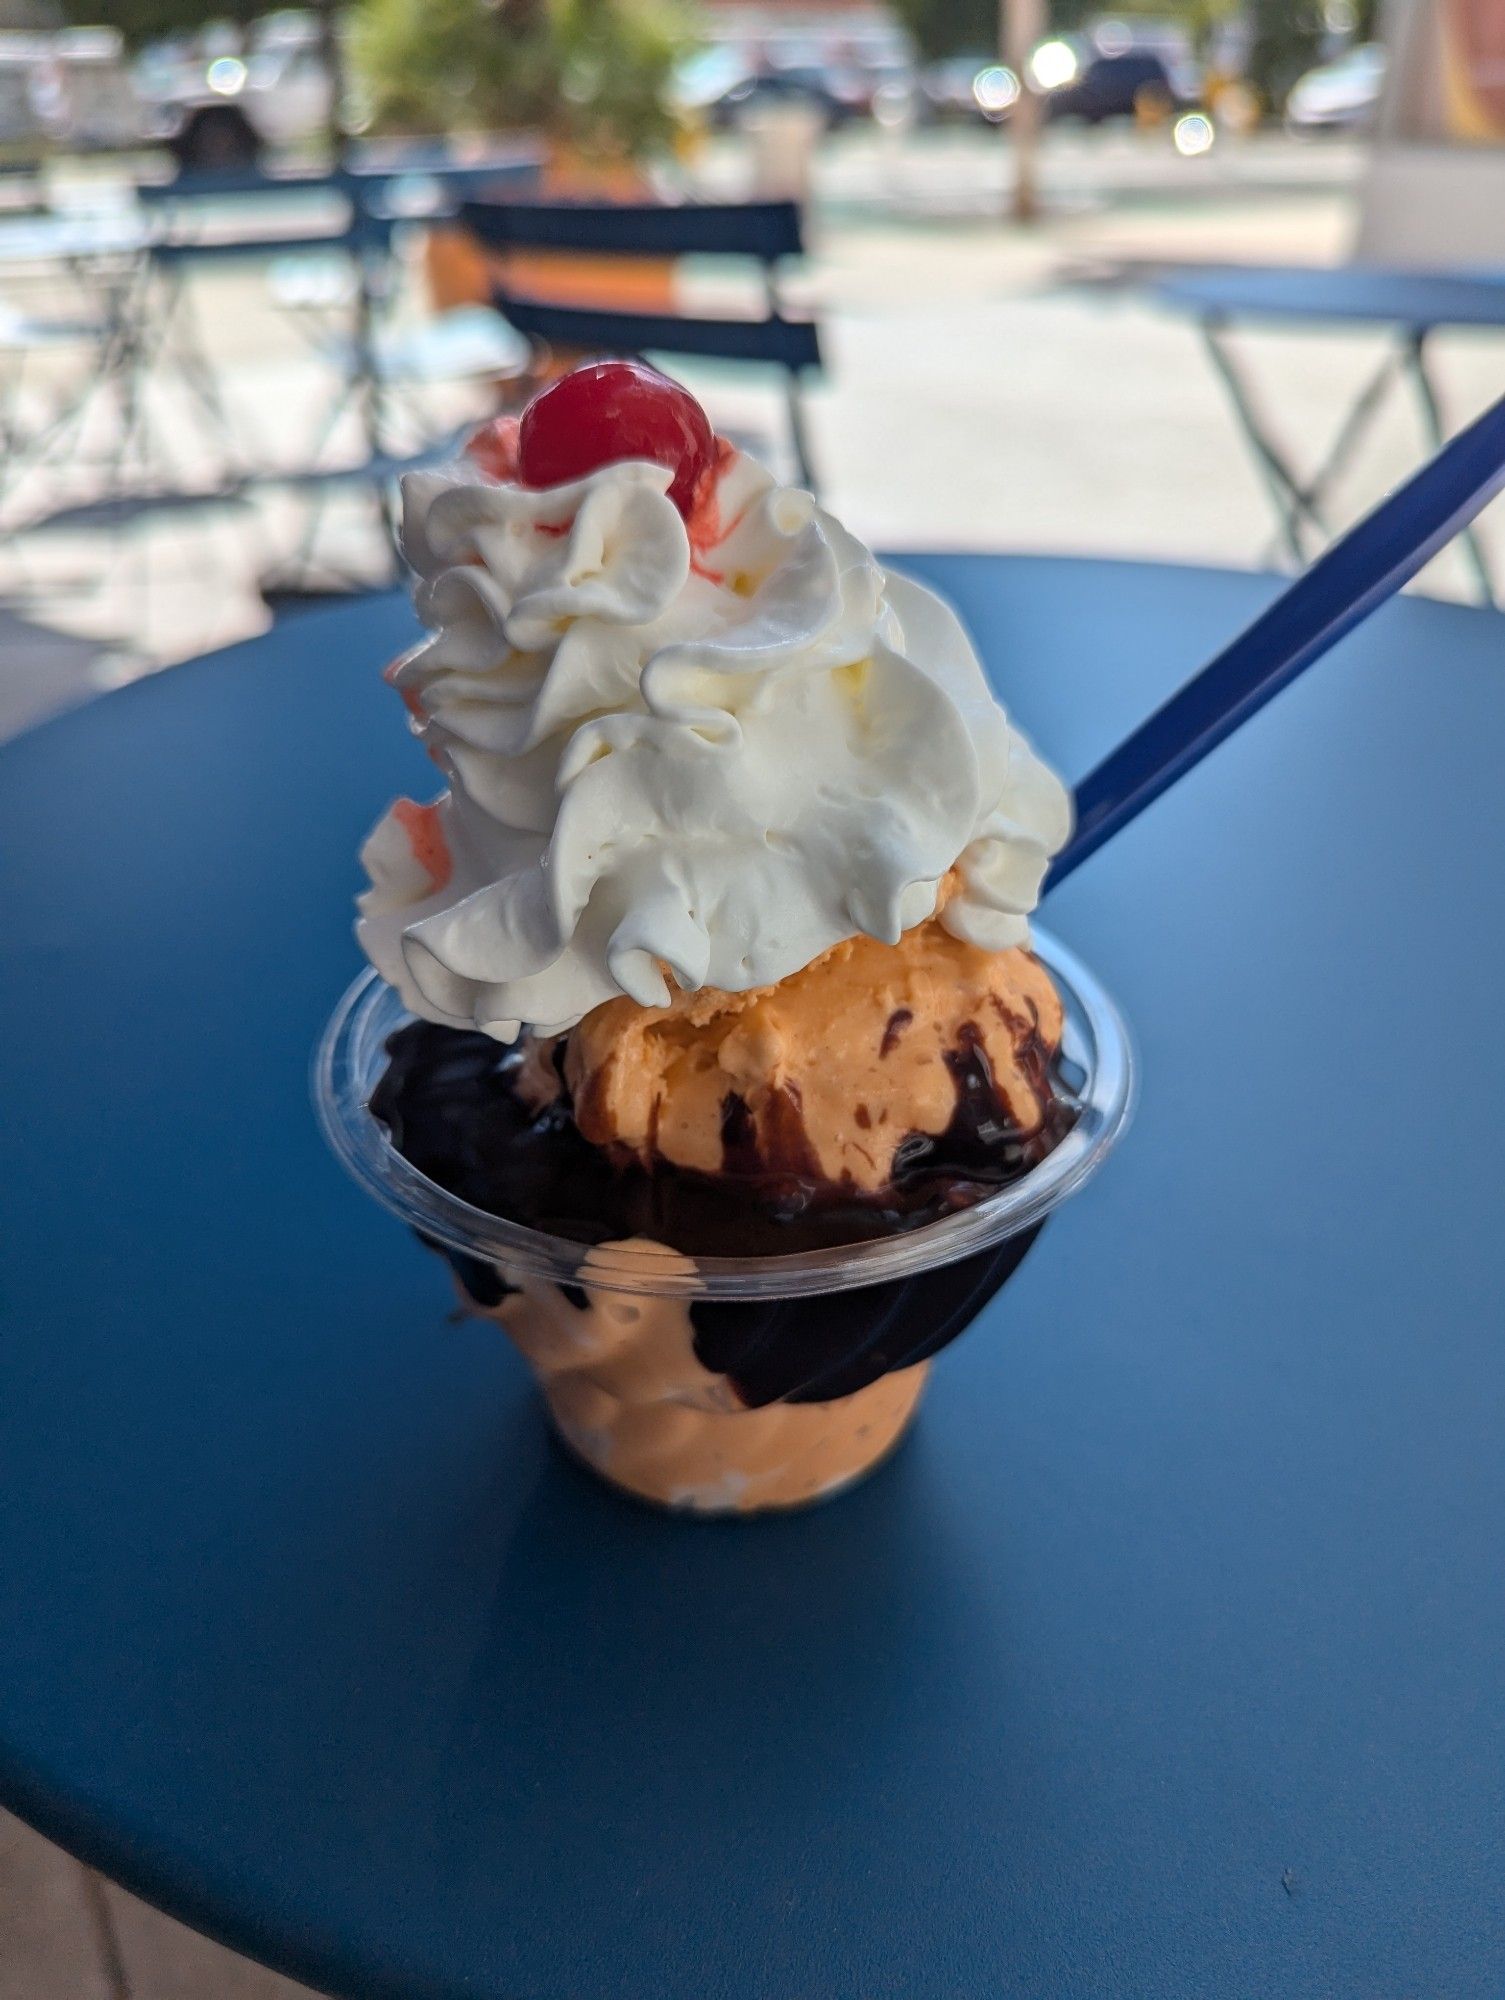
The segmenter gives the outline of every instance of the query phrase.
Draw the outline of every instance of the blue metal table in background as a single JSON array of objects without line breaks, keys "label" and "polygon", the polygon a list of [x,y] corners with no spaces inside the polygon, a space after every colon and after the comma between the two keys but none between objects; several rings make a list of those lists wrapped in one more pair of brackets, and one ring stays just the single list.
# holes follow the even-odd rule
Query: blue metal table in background
[{"label": "blue metal table in background", "polygon": [[[0,1799],[71,1849],[201,1929],[334,1993],[370,2000],[1123,2000],[1495,1998],[1505,1986],[1502,1681],[1505,1676],[1505,1119],[1505,787],[1505,623],[1489,613],[1409,601],[1391,606],[1069,881],[1048,916],[1123,1001],[1143,1054],[1141,1115],[1109,1171],[1057,1219],[993,1311],[942,1361],[914,1440],[870,1484],[821,1512],[740,1527],[656,1518],[598,1487],[550,1448],[519,1363],[487,1324],[450,1324],[443,1273],[324,1156],[305,1097],[307,1052],[357,959],[347,928],[357,840],[392,791],[427,782],[379,668],[412,628],[390,597],[322,614],[102,700],[0,751],[0,1201]],[[1019,718],[1069,774],[1080,773],[1278,587],[1271,579],[1104,563],[915,557],[961,604]]]},{"label": "blue metal table in background", "polygon": [[[1228,392],[1236,419],[1269,491],[1279,525],[1276,548],[1304,566],[1308,530],[1328,540],[1327,497],[1368,434],[1393,381],[1409,385],[1431,450],[1441,449],[1447,430],[1430,354],[1432,338],[1443,329],[1505,329],[1505,268],[1452,271],[1357,265],[1343,267],[1228,265],[1166,269],[1152,285],[1166,303],[1194,315],[1212,366]],[[1295,326],[1360,327],[1391,337],[1379,368],[1361,382],[1316,465],[1302,473],[1275,434],[1262,400],[1227,343],[1228,329],[1241,323]],[[1470,527],[1461,540],[1485,605],[1495,604],[1494,583],[1484,546]]]}]

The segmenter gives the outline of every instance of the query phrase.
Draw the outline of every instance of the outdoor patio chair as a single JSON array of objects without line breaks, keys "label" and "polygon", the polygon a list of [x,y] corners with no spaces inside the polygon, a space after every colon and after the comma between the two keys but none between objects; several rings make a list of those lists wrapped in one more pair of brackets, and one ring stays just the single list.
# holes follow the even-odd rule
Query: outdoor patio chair
[{"label": "outdoor patio chair", "polygon": [[97,352],[108,337],[110,327],[104,316],[85,312],[38,314],[0,295],[0,495],[44,452],[53,431],[61,421],[55,414],[37,428],[28,427],[22,406],[27,363],[44,354]]},{"label": "outdoor patio chair", "polygon": [[[82,433],[96,407],[108,411],[115,443],[97,470],[96,491],[81,501],[66,498],[24,522],[27,531],[88,526],[120,527],[180,508],[241,499],[255,470],[245,461],[224,403],[212,348],[194,322],[186,285],[190,271],[204,263],[264,258],[272,251],[293,248],[314,255],[333,245],[347,258],[385,256],[392,222],[370,213],[354,177],[321,172],[273,176],[254,170],[139,185],[134,210],[102,219],[101,243],[108,249],[114,227],[121,231],[119,265],[104,290],[104,328],[97,341],[97,366],[51,430],[43,457],[56,462],[63,446]],[[209,482],[184,482],[179,472],[182,425],[163,421],[150,389],[166,379],[178,386],[217,460]],[[339,195],[331,217],[263,221],[242,205],[243,198],[332,194]]]},{"label": "outdoor patio chair", "polygon": [[339,180],[361,217],[357,255],[348,236],[336,247],[290,250],[269,262],[266,280],[271,301],[288,314],[315,354],[334,370],[339,386],[298,466],[278,470],[279,485],[292,473],[311,486],[323,479],[348,484],[353,469],[325,465],[325,449],[347,415],[366,409],[371,479],[384,480],[393,466],[426,463],[451,426],[437,426],[418,400],[423,392],[442,386],[489,383],[516,375],[528,362],[528,342],[484,304],[456,306],[416,321],[388,313],[393,300],[391,238],[394,230],[454,220],[462,200],[481,191],[513,194],[536,183],[538,162],[529,150],[515,148],[479,163],[456,165],[443,147],[407,147],[385,165],[346,167]]},{"label": "outdoor patio chair", "polygon": [[[226,174],[180,175],[171,182],[138,186],[137,199],[155,219],[149,257],[160,288],[156,306],[161,350],[223,435],[229,435],[212,360],[192,320],[187,284],[194,271],[224,263],[295,259],[309,264],[334,258],[359,279],[356,286],[379,298],[386,289],[393,223],[373,198],[383,185],[342,169],[282,175],[250,170]],[[260,225],[249,204],[264,198],[333,198],[334,211],[327,221],[302,222],[282,216]],[[226,201],[240,208],[234,227],[225,228]]]},{"label": "outdoor patio chair", "polygon": [[516,329],[538,343],[583,352],[657,353],[761,364],[783,371],[791,448],[802,484],[816,488],[801,395],[803,374],[821,366],[818,328],[810,319],[784,317],[779,274],[785,260],[804,254],[799,206],[791,201],[715,204],[464,202],[458,211],[461,225],[491,252],[559,252],[591,257],[678,258],[695,255],[749,258],[761,269],[766,312],[762,318],[709,317],[558,303],[503,287],[494,293],[497,308]]},{"label": "outdoor patio chair", "polygon": [[[136,255],[129,284],[119,287],[119,300],[95,377],[67,415],[73,430],[82,429],[92,404],[103,404],[112,418],[113,447],[97,470],[94,492],[56,504],[16,525],[24,531],[93,529],[118,536],[174,516],[193,520],[204,510],[243,509],[256,488],[278,477],[275,468],[248,460],[222,396],[219,358],[194,317],[188,281],[195,270],[291,252],[312,258],[334,253],[363,274],[356,286],[363,296],[382,289],[394,223],[371,198],[387,177],[367,179],[344,170],[272,175],[250,170],[180,176],[171,182],[142,184],[135,190]],[[185,427],[180,416],[165,416],[157,392],[165,380],[178,387],[214,458],[188,478],[182,473]],[[388,476],[383,462],[365,467],[368,484],[383,487]],[[270,197],[277,205],[265,214],[257,205]]]}]

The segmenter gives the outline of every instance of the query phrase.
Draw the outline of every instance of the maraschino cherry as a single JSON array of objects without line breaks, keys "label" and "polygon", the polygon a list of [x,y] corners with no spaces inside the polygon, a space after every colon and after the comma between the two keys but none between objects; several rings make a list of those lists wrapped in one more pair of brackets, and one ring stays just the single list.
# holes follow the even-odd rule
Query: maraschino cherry
[{"label": "maraschino cherry", "polygon": [[519,476],[518,419],[512,416],[501,416],[482,424],[471,433],[464,446],[465,455],[475,462],[487,477],[501,483],[517,482]]},{"label": "maraschino cherry", "polygon": [[718,456],[715,437],[705,412],[686,389],[641,361],[615,360],[586,364],[542,390],[524,410],[516,436],[516,474],[528,487],[544,488],[576,480],[604,465],[627,460],[648,460],[674,472],[667,496],[686,519]]}]

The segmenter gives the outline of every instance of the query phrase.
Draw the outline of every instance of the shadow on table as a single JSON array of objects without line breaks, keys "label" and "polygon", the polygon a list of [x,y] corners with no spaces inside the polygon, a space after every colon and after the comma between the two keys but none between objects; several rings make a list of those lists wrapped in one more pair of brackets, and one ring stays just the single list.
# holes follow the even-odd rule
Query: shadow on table
[{"label": "shadow on table", "polygon": [[[625,1840],[647,1822],[679,1826],[687,1857],[699,1837],[719,1849],[740,1822],[808,1814],[818,1773],[822,1817],[842,1814],[841,1772],[868,1786],[900,1719],[940,1697],[946,1662],[967,1656],[970,1600],[935,1450],[927,1448],[923,1413],[915,1435],[862,1487],[810,1512],[738,1522],[667,1516],[612,1493],[552,1444],[501,1556],[491,1620],[458,1705],[462,1737],[447,1746],[446,1767],[474,1774],[467,1792],[452,1795],[441,1842],[453,1864],[496,1818],[500,1798],[516,1830],[519,1799],[537,1799],[536,1837],[579,1863],[581,1839]],[[519,1436],[503,1452],[515,1464],[533,1458],[537,1440]],[[512,1427],[543,1426],[540,1411],[514,1412]]]}]

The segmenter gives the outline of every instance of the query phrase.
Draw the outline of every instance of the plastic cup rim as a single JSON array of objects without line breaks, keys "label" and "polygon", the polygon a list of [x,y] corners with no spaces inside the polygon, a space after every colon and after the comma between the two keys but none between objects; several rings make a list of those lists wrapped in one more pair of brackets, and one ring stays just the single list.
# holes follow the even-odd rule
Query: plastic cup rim
[{"label": "plastic cup rim", "polygon": [[587,1277],[592,1288],[642,1295],[752,1300],[822,1295],[903,1279],[990,1249],[1043,1220],[1097,1171],[1130,1122],[1137,1092],[1137,1065],[1126,1024],[1111,996],[1080,959],[1045,930],[1033,929],[1031,946],[1053,977],[1066,1009],[1066,1051],[1085,1071],[1077,1123],[1046,1159],[1020,1179],[971,1207],[910,1231],[834,1248],[747,1258],[683,1257],[652,1244],[582,1244],[491,1215],[465,1202],[426,1177],[397,1151],[369,1107],[389,1034],[410,1017],[396,993],[371,969],[354,980],[333,1011],[314,1053],[311,1075],[313,1103],[324,1138],[353,1179],[391,1213],[436,1245],[496,1264],[513,1281],[521,1277],[573,1283]]}]

